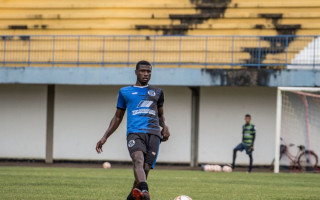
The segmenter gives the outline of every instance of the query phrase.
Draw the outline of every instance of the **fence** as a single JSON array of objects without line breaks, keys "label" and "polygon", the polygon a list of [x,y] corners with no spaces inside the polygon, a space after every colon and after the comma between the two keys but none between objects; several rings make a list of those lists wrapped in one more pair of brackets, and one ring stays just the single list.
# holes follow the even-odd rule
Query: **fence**
[{"label": "fence", "polygon": [[316,69],[320,68],[320,41],[319,36],[293,36],[289,35],[281,36],[146,36],[136,36],[132,35],[126,36],[86,36],[82,35],[74,36],[52,35],[54,36],[44,35],[8,35],[4,36],[0,36],[0,67],[111,67],[132,67],[137,62],[142,59],[150,61],[156,67],[183,67],[206,68],[237,68],[246,67],[263,68],[268,67]]}]

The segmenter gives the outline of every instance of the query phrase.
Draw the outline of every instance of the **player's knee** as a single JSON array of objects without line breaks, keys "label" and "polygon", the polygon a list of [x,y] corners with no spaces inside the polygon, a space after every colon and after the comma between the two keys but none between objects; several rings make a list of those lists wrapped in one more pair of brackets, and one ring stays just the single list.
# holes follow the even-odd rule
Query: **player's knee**
[{"label": "player's knee", "polygon": [[134,166],[137,167],[143,167],[143,161],[144,163],[143,159],[139,158],[135,160],[134,161]]},{"label": "player's knee", "polygon": [[138,152],[136,152],[132,154],[132,158],[134,166],[135,167],[143,167],[144,159],[143,154]]},{"label": "player's knee", "polygon": [[236,147],[235,149],[234,147],[233,152],[236,153],[237,151]]}]

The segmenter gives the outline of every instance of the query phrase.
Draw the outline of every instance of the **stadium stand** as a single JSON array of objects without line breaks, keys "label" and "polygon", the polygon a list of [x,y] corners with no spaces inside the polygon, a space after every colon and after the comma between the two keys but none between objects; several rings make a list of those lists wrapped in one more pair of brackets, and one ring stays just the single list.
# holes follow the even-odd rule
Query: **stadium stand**
[{"label": "stadium stand", "polygon": [[[319,50],[320,44],[320,38],[318,37],[317,37],[311,42],[297,54],[291,60],[291,64],[295,64],[293,65],[289,65],[288,68],[291,69],[302,69],[300,68],[307,69],[313,69],[313,63],[319,64],[318,65],[319,66],[315,66],[315,69],[320,69],[319,65],[320,64],[320,51],[315,49],[318,48]],[[310,65],[306,67],[305,64],[309,64]]]},{"label": "stadium stand", "polygon": [[[191,45],[182,45],[183,55],[177,56],[178,52],[174,53],[170,52],[170,63],[189,63],[189,67],[195,67],[191,63],[212,62],[223,63],[223,60],[217,60],[217,55],[221,54],[225,60],[233,59],[233,62],[246,64],[258,61],[265,64],[271,63],[278,60],[282,62],[293,60],[295,54],[308,45],[313,40],[303,38],[299,39],[293,38],[277,41],[271,36],[284,35],[316,35],[320,33],[320,1],[312,0],[301,1],[295,0],[271,0],[267,1],[249,0],[161,0],[157,1],[147,0],[126,1],[122,0],[98,0],[94,1],[84,0],[68,0],[60,1],[48,0],[44,1],[38,0],[5,0],[0,2],[0,25],[1,35],[9,35],[0,39],[0,49],[5,38],[6,42],[10,47],[6,49],[8,57],[6,61],[10,60],[10,52],[19,52],[19,62],[33,59],[26,57],[27,42],[31,39],[27,35],[210,35],[267,35],[271,37],[264,37],[259,41],[255,38],[240,38],[238,43],[234,46],[231,37],[220,42],[215,39],[209,39],[207,49],[211,53],[204,55],[203,38],[184,39],[184,44],[191,42],[201,44],[195,47]],[[128,53],[127,38],[116,37],[107,42],[112,43],[119,42],[124,45],[101,45],[102,38],[91,38],[85,43],[86,53],[81,56],[82,61],[98,62],[93,54],[103,49],[108,52],[108,57],[104,57],[110,64],[122,62]],[[130,50],[133,57],[137,57],[143,53],[144,59],[155,60],[154,55],[145,51],[152,50],[152,37],[140,37],[130,41]],[[68,41],[67,45],[63,41],[69,39],[60,37],[55,43],[55,51],[59,50],[56,59],[61,55],[61,63],[64,59],[65,52],[68,52],[68,58],[78,57],[77,49],[79,42],[75,39]],[[174,44],[180,41],[178,37],[157,43],[157,57],[169,56],[165,49],[178,48]],[[48,51],[48,56],[41,56],[42,61],[50,61],[50,57],[52,45],[41,45],[41,51]],[[51,39],[32,38],[32,48],[36,49],[39,42],[52,43]],[[141,49],[141,40],[144,41],[144,53]],[[284,55],[286,51],[290,51],[290,56]],[[80,62],[79,57],[72,62]],[[146,47],[146,40],[151,41]],[[213,67],[224,67],[218,65]]]}]

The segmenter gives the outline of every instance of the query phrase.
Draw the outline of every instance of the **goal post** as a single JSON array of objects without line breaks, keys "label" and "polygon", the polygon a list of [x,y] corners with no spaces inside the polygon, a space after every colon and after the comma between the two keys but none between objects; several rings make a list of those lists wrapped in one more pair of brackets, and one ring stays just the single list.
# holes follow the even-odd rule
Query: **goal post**
[{"label": "goal post", "polygon": [[[294,159],[298,152],[298,145],[305,147],[306,152],[313,150],[319,153],[320,149],[316,143],[316,141],[320,141],[320,88],[300,87],[277,87],[276,120],[275,147],[274,173],[279,173],[280,165],[280,146],[283,142],[281,138],[285,141],[289,147],[287,148],[289,152],[293,150],[292,157]],[[293,162],[288,159],[288,166]],[[296,147],[291,147],[294,143]]]},{"label": "goal post", "polygon": [[280,146],[281,128],[281,115],[282,99],[281,88],[278,88],[277,91],[277,96],[276,113],[276,126],[275,143],[275,153],[274,160],[275,158],[274,165],[274,173],[279,173],[279,169],[280,153]]}]

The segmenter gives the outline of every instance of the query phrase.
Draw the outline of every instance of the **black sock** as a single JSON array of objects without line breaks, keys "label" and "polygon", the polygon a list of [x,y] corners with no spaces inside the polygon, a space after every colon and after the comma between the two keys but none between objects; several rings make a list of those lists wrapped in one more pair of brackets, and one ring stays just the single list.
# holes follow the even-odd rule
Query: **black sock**
[{"label": "black sock", "polygon": [[249,167],[248,172],[251,172],[252,170],[252,166],[253,160],[252,155],[249,155],[249,159],[250,159],[249,163]]},{"label": "black sock", "polygon": [[235,149],[233,152],[233,156],[232,169],[236,168],[235,167],[236,154],[237,152]]},{"label": "black sock", "polygon": [[148,186],[146,182],[140,182],[138,185],[138,190],[139,188],[142,192],[144,190],[149,191]]}]

